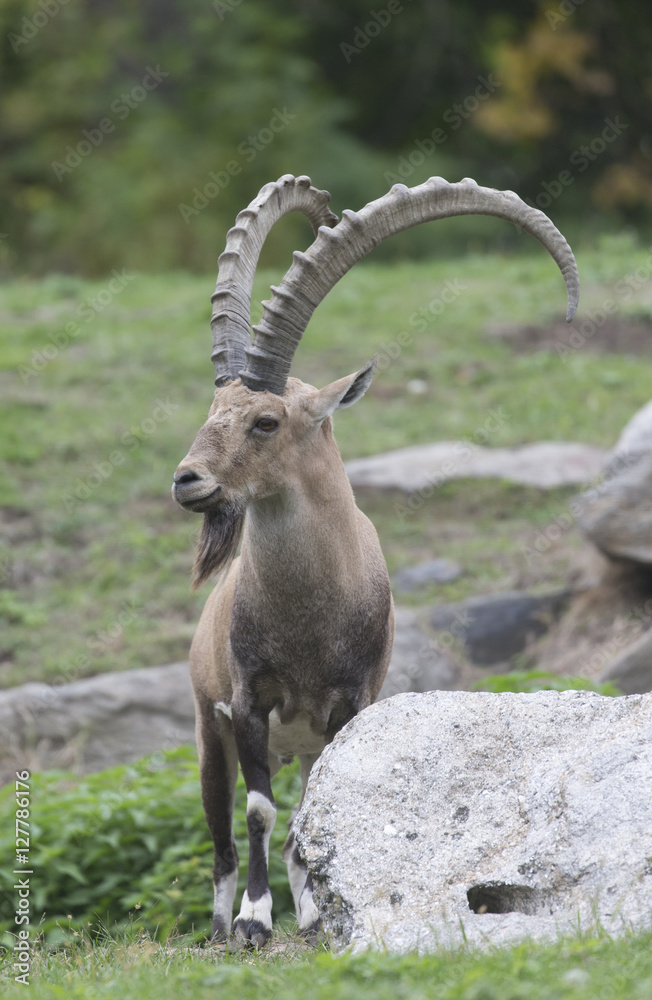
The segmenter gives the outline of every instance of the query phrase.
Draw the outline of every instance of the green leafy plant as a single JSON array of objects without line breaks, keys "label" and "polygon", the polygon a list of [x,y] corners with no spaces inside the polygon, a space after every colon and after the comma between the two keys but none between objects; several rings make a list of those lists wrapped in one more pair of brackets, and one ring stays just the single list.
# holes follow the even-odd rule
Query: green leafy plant
[{"label": "green leafy plant", "polygon": [[[186,747],[154,755],[132,764],[81,777],[61,772],[34,775],[31,781],[30,903],[33,926],[38,924],[47,944],[55,944],[83,930],[100,935],[130,923],[161,939],[174,932],[203,935],[209,931],[212,896],[212,846],[201,803],[195,748]],[[273,782],[278,814],[270,851],[270,882],[275,903],[274,919],[290,918],[293,905],[281,852],[291,811],[301,792],[297,765],[284,769]],[[6,864],[0,874],[0,932],[6,944],[11,945],[15,904],[13,865]],[[0,849],[5,859],[14,856],[15,794],[11,784],[0,793]],[[240,858],[240,884],[236,900],[238,904],[247,876],[246,793],[241,777],[236,792],[235,832]]]},{"label": "green leafy plant", "polygon": [[520,671],[516,670],[506,674],[493,675],[479,682],[474,686],[475,690],[497,693],[509,692],[516,693],[531,693],[543,690],[586,690],[609,696],[617,696],[623,693],[611,682],[598,683],[584,678],[561,676],[550,672],[539,670]]}]

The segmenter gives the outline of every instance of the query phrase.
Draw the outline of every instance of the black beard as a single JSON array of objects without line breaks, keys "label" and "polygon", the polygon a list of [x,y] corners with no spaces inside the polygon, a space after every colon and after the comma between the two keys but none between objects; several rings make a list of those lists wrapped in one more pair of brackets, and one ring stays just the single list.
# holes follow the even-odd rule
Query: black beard
[{"label": "black beard", "polygon": [[202,528],[197,544],[196,556],[193,571],[192,589],[196,589],[212,575],[220,571],[235,556],[243,529],[245,511],[244,506],[236,502],[226,502],[204,513]]}]

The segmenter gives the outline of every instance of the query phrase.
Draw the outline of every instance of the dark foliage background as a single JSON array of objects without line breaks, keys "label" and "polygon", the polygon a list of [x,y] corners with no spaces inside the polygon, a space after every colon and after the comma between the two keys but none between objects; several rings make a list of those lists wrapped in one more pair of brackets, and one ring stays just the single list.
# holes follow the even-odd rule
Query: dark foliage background
[{"label": "dark foliage background", "polygon": [[[178,0],[5,0],[0,9],[3,84],[0,99],[0,250],[5,269],[62,270],[101,274],[114,267],[206,269],[220,250],[224,231],[263,183],[285,172],[310,174],[316,184],[330,188],[337,212],[383,194],[396,178],[413,185],[436,173],[454,181],[468,173],[487,185],[513,188],[562,221],[587,229],[648,224],[652,202],[652,12],[635,0],[547,1],[391,0],[370,7],[368,0],[219,0],[190,3]],[[300,238],[302,222],[288,222],[272,240],[265,260],[283,260]],[[383,252],[429,252],[429,237],[413,234]],[[456,239],[472,239],[468,227]]]}]

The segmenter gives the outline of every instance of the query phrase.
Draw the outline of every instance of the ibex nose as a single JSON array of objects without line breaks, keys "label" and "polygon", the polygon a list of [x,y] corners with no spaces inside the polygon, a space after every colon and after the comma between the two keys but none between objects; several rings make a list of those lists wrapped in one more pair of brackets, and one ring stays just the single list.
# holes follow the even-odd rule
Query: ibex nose
[{"label": "ibex nose", "polygon": [[201,476],[193,470],[182,472],[175,472],[173,479],[175,485],[183,484],[201,480]]},{"label": "ibex nose", "polygon": [[173,476],[172,496],[184,509],[198,512],[207,510],[213,504],[218,503],[222,489],[221,485],[216,485],[214,476],[207,470],[202,469],[201,464],[198,470],[189,466],[183,461],[177,468]]}]

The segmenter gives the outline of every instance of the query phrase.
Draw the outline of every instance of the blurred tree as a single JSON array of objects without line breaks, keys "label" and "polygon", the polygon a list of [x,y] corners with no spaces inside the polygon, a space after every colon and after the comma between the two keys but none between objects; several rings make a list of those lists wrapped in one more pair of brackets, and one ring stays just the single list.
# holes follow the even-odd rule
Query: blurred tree
[{"label": "blurred tree", "polygon": [[496,42],[488,56],[504,86],[496,100],[478,110],[476,126],[510,150],[522,172],[525,184],[536,201],[545,209],[559,195],[555,193],[586,175],[587,183],[576,188],[576,207],[585,209],[590,198],[598,208],[620,209],[623,217],[640,222],[640,206],[652,206],[652,17],[636,3],[590,3],[563,0],[557,3],[545,2],[515,40]]},{"label": "blurred tree", "polygon": [[[417,0],[401,3],[401,11],[365,45],[365,26],[373,23],[367,0],[296,0],[295,9],[312,26],[307,35],[308,52],[320,65],[336,95],[349,94],[355,105],[346,125],[354,134],[377,148],[407,152],[437,127],[452,121],[451,108],[467,100],[472,108],[477,81],[491,73],[498,82],[495,93],[465,120],[465,127],[454,133],[449,127],[447,148],[459,161],[471,162],[474,176],[495,185],[514,184],[522,195],[550,204],[544,184],[557,190],[559,172],[571,169],[574,186],[572,199],[577,213],[592,207],[621,210],[620,217],[641,223],[641,206],[652,205],[652,12],[634,0],[543,0],[499,0],[488,6],[480,0]],[[430,160],[425,171],[416,170],[408,183],[414,183],[436,170],[436,163]],[[603,141],[603,130],[618,120]],[[341,46],[357,43],[357,52]]]},{"label": "blurred tree", "polygon": [[[285,172],[311,172],[325,178],[336,176],[339,164],[348,163],[337,195],[360,199],[366,154],[362,144],[336,128],[346,108],[320,87],[318,67],[301,53],[305,25],[299,18],[269,6],[227,0],[189,9],[177,0],[135,5],[125,0],[62,4],[53,0],[51,17],[40,8],[27,14],[24,3],[10,0],[0,10],[5,85],[0,101],[4,129],[0,141],[0,197],[3,223],[20,263],[29,258],[32,268],[80,269],[100,273],[116,265],[159,268],[173,266],[204,267],[216,255],[222,234],[263,183]],[[297,242],[290,225],[284,238],[288,246]]]},{"label": "blurred tree", "polygon": [[[650,106],[652,98],[652,17],[633,0],[551,1],[498,0],[488,8],[481,0],[385,0],[371,8],[367,0],[206,0],[196,6],[173,0],[4,0],[0,12],[3,87],[0,96],[0,230],[8,236],[0,245],[15,267],[103,272],[117,266],[139,268],[206,267],[219,251],[224,231],[264,182],[285,172],[306,173],[331,189],[336,210],[379,196],[395,178],[412,185],[437,172],[453,180],[470,172],[482,183],[515,188],[545,209],[555,201],[553,216],[600,210],[617,219],[645,220],[642,209],[652,205]],[[273,236],[265,258],[286,260],[291,246],[304,244],[310,233],[303,220],[287,220]],[[397,246],[427,249],[428,236],[417,234]]]}]

